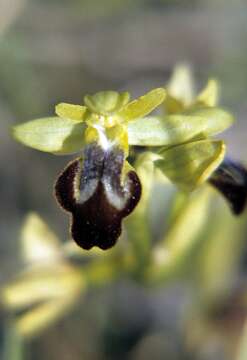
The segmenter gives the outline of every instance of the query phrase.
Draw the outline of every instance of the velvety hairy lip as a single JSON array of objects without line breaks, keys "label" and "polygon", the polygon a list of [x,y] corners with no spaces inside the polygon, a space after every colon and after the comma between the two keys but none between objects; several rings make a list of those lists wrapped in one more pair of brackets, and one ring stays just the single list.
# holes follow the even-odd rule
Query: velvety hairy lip
[{"label": "velvety hairy lip", "polygon": [[209,181],[227,200],[234,214],[239,215],[244,211],[246,205],[247,199],[247,170],[240,164],[231,160],[232,159],[226,158],[223,162],[213,174]]},{"label": "velvety hairy lip", "polygon": [[124,162],[124,155],[122,150],[116,147],[112,147],[106,151],[98,145],[94,143],[86,146],[83,153],[83,157],[70,162],[58,178],[55,185],[55,195],[62,208],[71,213],[72,217],[71,233],[73,238],[80,247],[87,249],[97,246],[103,249],[107,249],[113,246],[116,242],[121,233],[121,223],[124,217],[131,213],[139,201],[141,194],[141,184],[137,174],[133,171],[128,172],[122,182],[121,179]]}]

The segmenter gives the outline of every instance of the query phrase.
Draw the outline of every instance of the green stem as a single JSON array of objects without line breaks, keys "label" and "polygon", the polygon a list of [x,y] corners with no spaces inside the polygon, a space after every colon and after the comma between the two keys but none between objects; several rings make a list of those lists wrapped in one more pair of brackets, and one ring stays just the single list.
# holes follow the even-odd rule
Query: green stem
[{"label": "green stem", "polygon": [[9,319],[6,324],[5,327],[5,336],[3,354],[3,360],[24,360],[24,342],[22,338],[17,332],[11,320]]}]

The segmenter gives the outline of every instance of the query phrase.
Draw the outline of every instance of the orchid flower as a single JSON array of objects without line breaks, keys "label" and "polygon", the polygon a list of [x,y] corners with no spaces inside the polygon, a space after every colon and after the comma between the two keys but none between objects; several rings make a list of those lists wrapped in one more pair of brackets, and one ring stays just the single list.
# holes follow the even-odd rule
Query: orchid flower
[{"label": "orchid flower", "polygon": [[[121,233],[122,220],[133,211],[140,199],[142,190],[141,182],[135,169],[128,161],[130,147],[135,146],[147,147],[153,154],[154,168],[159,168],[163,174],[182,191],[191,191],[207,181],[219,190],[229,201],[235,213],[241,213],[245,205],[247,194],[246,188],[247,178],[245,169],[236,165],[229,165],[229,161],[225,159],[226,147],[224,141],[212,137],[231,126],[234,120],[231,114],[217,106],[218,86],[215,80],[210,80],[205,88],[197,97],[192,94],[188,71],[180,68],[176,70],[170,83],[166,88],[157,88],[131,102],[128,92],[104,91],[85,96],[83,105],[61,103],[56,106],[56,116],[34,120],[13,127],[13,136],[23,144],[42,151],[63,155],[80,152],[80,156],[68,164],[55,182],[55,195],[58,202],[63,209],[71,214],[71,234],[76,243],[84,249],[91,249],[94,245],[104,250],[114,246]],[[159,104],[166,110],[162,114],[148,116]]]}]

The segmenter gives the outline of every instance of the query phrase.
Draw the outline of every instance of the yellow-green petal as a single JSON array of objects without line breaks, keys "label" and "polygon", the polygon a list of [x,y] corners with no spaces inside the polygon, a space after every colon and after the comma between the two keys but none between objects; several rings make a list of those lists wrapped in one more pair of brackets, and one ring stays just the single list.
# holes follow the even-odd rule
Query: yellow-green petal
[{"label": "yellow-green petal", "polygon": [[162,160],[156,161],[156,164],[167,177],[182,190],[191,191],[197,186],[206,181],[223,160],[225,153],[225,146],[224,142],[216,140],[201,140],[181,145],[175,146],[167,150],[163,149],[158,153],[162,156]]},{"label": "yellow-green petal", "polygon": [[65,118],[67,118],[78,121],[83,121],[85,118],[85,116],[87,108],[84,106],[77,105],[65,103],[61,103],[57,105],[56,104],[55,110],[56,114],[60,117]]},{"label": "yellow-green petal", "polygon": [[123,120],[127,122],[145,116],[151,112],[164,101],[166,94],[166,90],[162,88],[158,88],[151,91],[126,105],[118,114],[123,118]]},{"label": "yellow-green petal", "polygon": [[93,112],[99,114],[107,116],[112,115],[117,112],[119,111],[128,103],[129,99],[129,93],[127,92],[120,93],[113,91],[102,91],[90,96],[92,95],[86,95],[84,98],[84,102],[87,107]]},{"label": "yellow-green petal", "polygon": [[12,134],[15,139],[21,143],[32,148],[42,151],[57,154],[70,154],[78,151],[84,146],[84,133],[86,126],[82,123],[75,122],[74,120],[70,119],[54,117],[37,119],[14,126],[12,130]]},{"label": "yellow-green petal", "polygon": [[202,138],[220,133],[230,126],[231,126],[234,120],[231,114],[219,108],[198,108],[179,114],[175,114],[163,116],[156,116],[140,118],[128,124],[128,136],[130,145],[149,146],[165,146],[176,145],[182,143],[187,142],[196,138],[202,137]]}]

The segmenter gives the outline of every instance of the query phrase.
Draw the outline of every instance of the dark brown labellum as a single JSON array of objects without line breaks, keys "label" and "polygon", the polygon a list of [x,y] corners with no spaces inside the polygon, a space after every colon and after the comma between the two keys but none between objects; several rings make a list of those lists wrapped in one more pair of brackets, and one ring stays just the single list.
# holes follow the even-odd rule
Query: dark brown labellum
[{"label": "dark brown labellum", "polygon": [[245,209],[247,197],[247,171],[242,165],[227,158],[223,162],[213,174],[209,181],[218,191],[222,193],[229,203],[233,213],[237,215],[242,213]]},{"label": "dark brown labellum", "polygon": [[64,209],[72,214],[72,219],[71,232],[73,238],[79,246],[85,249],[90,249],[94,246],[98,246],[102,249],[107,249],[113,246],[116,242],[121,233],[121,223],[123,218],[132,212],[139,200],[141,195],[141,186],[140,181],[137,175],[134,171],[129,171],[122,180],[124,160],[124,154],[122,150],[116,147],[112,147],[107,150],[102,149],[98,144],[94,143],[86,146],[83,153],[83,157],[70,162],[58,178],[55,185],[55,194],[59,203]]}]

